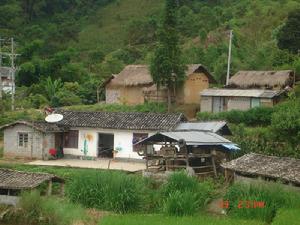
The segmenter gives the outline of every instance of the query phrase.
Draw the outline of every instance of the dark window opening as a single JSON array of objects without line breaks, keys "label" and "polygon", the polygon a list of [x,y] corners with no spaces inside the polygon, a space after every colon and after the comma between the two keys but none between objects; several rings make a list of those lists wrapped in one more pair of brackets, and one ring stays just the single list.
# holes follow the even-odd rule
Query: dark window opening
[{"label": "dark window opening", "polygon": [[[133,138],[132,143],[133,145],[138,142],[148,137],[148,134],[146,133],[133,133]],[[133,146],[133,151],[138,151],[139,148],[137,146]]]},{"label": "dark window opening", "polygon": [[78,148],[78,132],[79,134],[78,130],[70,130],[69,132],[65,133],[64,134],[64,147],[67,148]]},{"label": "dark window opening", "polygon": [[28,146],[28,138],[29,140],[28,135],[28,133],[18,133],[18,146],[20,147],[27,148]]}]

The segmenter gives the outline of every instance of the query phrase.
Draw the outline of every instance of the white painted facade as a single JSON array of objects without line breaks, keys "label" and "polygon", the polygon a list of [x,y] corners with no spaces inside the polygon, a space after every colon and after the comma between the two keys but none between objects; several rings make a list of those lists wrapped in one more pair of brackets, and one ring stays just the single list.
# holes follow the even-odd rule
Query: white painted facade
[{"label": "white painted facade", "polygon": [[84,142],[86,139],[88,148],[87,156],[93,157],[97,157],[99,132],[100,133],[114,134],[114,150],[117,150],[117,153],[113,156],[117,158],[138,159],[143,158],[133,151],[132,139],[133,141],[133,133],[146,133],[150,136],[156,133],[152,131],[136,130],[121,130],[107,129],[89,128],[85,128],[79,127],[81,128],[70,128],[70,130],[79,130],[78,139],[78,148],[64,148],[64,154],[80,156],[84,156],[83,150],[84,148]]}]

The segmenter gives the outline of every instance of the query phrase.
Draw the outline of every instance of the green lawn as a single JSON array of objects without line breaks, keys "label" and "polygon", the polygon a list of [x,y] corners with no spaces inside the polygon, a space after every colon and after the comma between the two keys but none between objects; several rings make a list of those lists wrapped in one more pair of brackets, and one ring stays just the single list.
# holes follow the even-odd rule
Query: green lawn
[{"label": "green lawn", "polygon": [[183,217],[169,217],[162,215],[155,215],[151,214],[145,215],[134,215],[128,214],[126,215],[113,215],[104,217],[100,222],[99,225],[265,225],[261,222],[250,220],[244,220],[236,219],[222,218],[205,216]]},{"label": "green lawn", "polygon": [[274,219],[272,225],[300,225],[300,209],[282,209],[278,211],[277,214]]}]

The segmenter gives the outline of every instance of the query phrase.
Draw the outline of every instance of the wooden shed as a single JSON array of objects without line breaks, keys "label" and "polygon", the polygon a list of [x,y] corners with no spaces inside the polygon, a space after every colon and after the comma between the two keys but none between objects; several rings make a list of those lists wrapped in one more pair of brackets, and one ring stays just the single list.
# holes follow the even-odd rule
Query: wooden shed
[{"label": "wooden shed", "polygon": [[201,92],[201,97],[200,108],[201,112],[211,112],[215,113],[224,111],[237,110],[248,110],[255,107],[262,106],[272,107],[280,101],[280,97],[286,92],[283,90],[275,90],[253,89],[207,89]]},{"label": "wooden shed", "polygon": [[[113,76],[105,85],[106,97],[106,103],[121,103],[131,105],[142,104],[146,101],[163,102],[167,101],[167,94],[166,90],[163,86],[158,90],[152,79],[148,65],[128,65],[118,74]],[[187,77],[183,86],[177,90],[173,98],[177,103],[184,104],[198,104],[200,98],[198,93],[209,87],[209,84],[216,82],[212,75],[208,72],[206,68],[200,64],[192,64],[187,66],[186,75]]]}]

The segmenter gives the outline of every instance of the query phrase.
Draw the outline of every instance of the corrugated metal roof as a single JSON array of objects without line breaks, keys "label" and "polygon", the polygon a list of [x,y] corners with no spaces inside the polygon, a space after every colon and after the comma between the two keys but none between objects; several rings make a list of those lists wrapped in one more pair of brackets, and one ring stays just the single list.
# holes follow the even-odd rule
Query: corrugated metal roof
[{"label": "corrugated metal roof", "polygon": [[153,135],[135,144],[135,145],[144,144],[151,142],[161,142],[168,141],[166,142],[173,141],[180,141],[178,140],[184,139],[187,145],[217,145],[228,144],[232,143],[232,142],[222,137],[221,136],[211,132],[199,131],[175,131],[173,132],[160,132]]},{"label": "corrugated metal roof", "polygon": [[201,91],[201,96],[219,96],[238,97],[253,97],[268,98],[272,98],[282,93],[282,91],[273,90],[253,89],[205,89],[202,93]]},{"label": "corrugated metal roof", "polygon": [[221,129],[226,125],[226,122],[224,121],[213,121],[209,122],[191,122],[181,123],[177,126],[175,130],[179,131],[186,130],[191,130],[206,131],[210,131],[215,133],[219,131]]}]

